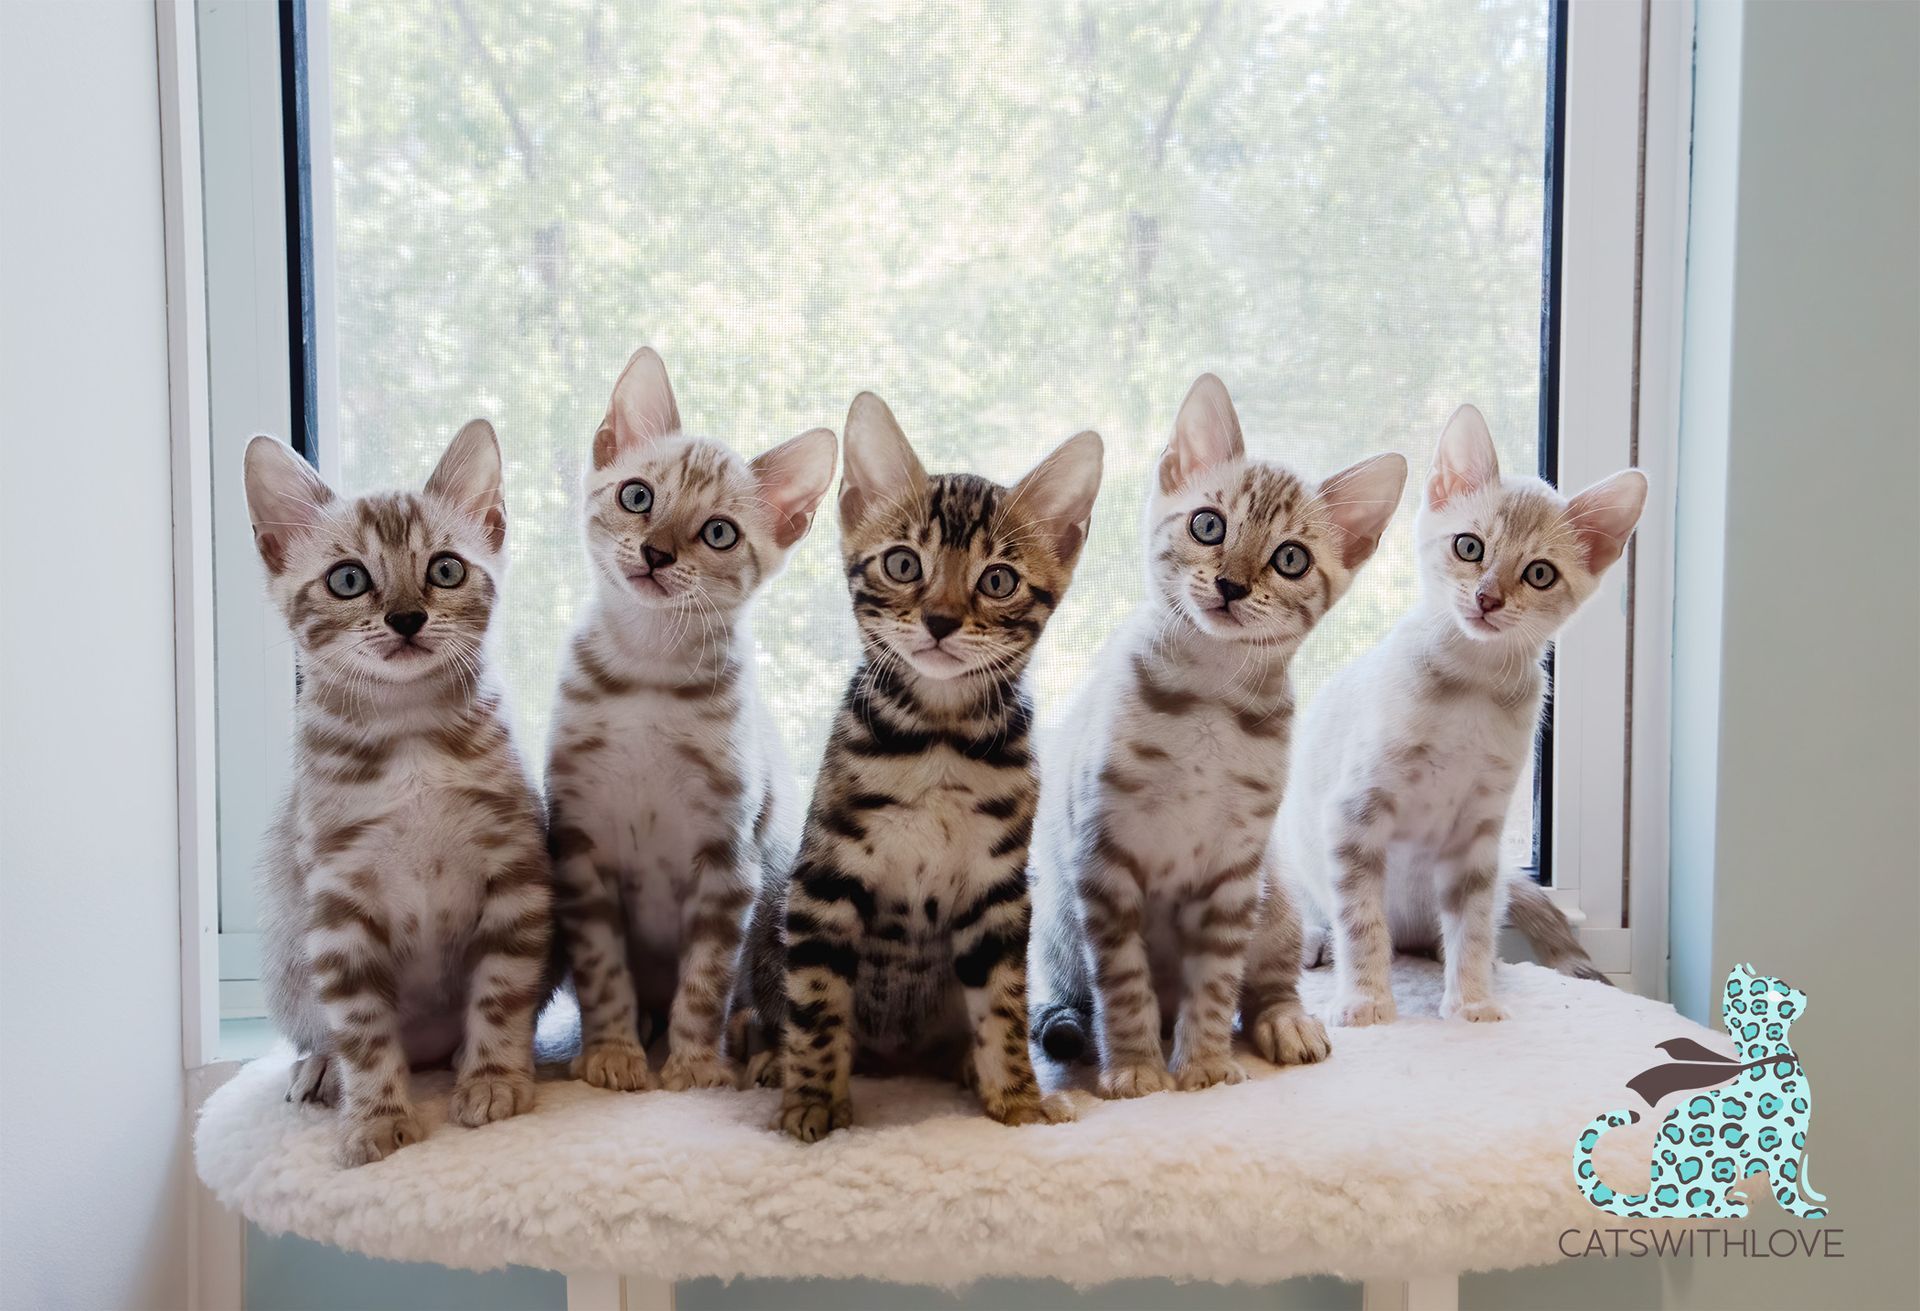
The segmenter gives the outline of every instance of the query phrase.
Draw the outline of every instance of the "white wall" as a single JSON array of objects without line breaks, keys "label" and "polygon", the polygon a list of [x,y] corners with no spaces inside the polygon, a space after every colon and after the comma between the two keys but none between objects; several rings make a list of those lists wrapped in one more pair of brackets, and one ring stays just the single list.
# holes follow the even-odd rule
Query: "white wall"
[{"label": "white wall", "polygon": [[186,1299],[178,903],[176,850],[168,401],[154,12],[150,3],[35,4],[0,2],[0,580],[0,1087],[0,1306],[45,1308],[182,1307]]},{"label": "white wall", "polygon": [[[1743,24],[1736,224],[1717,238],[1733,246],[1719,709],[1709,1002],[1676,978],[1676,1001],[1705,1019],[1730,964],[1745,961],[1790,980],[1811,998],[1794,1040],[1814,1090],[1809,1177],[1847,1233],[1846,1260],[1719,1267],[1698,1288],[1743,1308],[1913,1306],[1920,1287],[1913,1208],[1919,1183],[1920,977],[1914,937],[1920,918],[1920,604],[1915,527],[1920,461],[1920,7],[1911,4],[1747,5]],[[1676,864],[1677,887],[1698,872]]]}]

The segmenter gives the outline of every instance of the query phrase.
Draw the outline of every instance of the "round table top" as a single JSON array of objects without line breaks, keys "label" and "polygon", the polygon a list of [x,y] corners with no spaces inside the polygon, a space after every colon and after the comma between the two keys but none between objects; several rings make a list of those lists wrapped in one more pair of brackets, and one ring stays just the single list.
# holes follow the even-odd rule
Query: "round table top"
[{"label": "round table top", "polygon": [[[964,1090],[925,1079],[855,1080],[855,1127],[805,1147],[771,1130],[775,1090],[611,1093],[563,1078],[542,1082],[533,1112],[473,1131],[446,1122],[447,1073],[414,1077],[430,1137],[376,1164],[345,1171],[332,1163],[329,1111],[285,1102],[286,1056],[253,1061],[206,1102],[195,1137],[199,1174],[222,1201],[261,1225],[378,1257],[487,1269],[510,1263],[572,1271],[613,1270],[661,1277],[854,1277],[954,1285],[989,1277],[1055,1277],[1083,1285],[1136,1277],[1265,1282],[1306,1274],[1399,1278],[1558,1261],[1562,1233],[1620,1223],[1588,1206],[1571,1179],[1574,1139],[1596,1114],[1638,1104],[1623,1083],[1662,1058],[1654,1044],[1679,1036],[1726,1048],[1727,1043],[1662,1004],[1527,965],[1501,966],[1495,988],[1512,1018],[1492,1025],[1438,1020],[1439,966],[1403,959],[1394,966],[1400,1021],[1378,1028],[1333,1030],[1333,1055],[1317,1066],[1278,1070],[1243,1052],[1250,1082],[1112,1103],[1075,1090],[1076,1123],[1011,1129],[985,1119]],[[1601,1173],[1622,1188],[1645,1187],[1653,1116],[1602,1139]],[[1331,978],[1311,971],[1303,987],[1310,1007],[1325,1000]]]}]

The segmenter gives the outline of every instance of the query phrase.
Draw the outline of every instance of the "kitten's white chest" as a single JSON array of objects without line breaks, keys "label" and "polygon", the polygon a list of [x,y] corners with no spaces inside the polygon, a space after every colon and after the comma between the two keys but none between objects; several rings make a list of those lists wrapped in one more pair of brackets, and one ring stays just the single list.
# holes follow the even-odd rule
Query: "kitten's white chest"
[{"label": "kitten's white chest", "polygon": [[1179,875],[1197,879],[1264,840],[1264,830],[1250,833],[1245,826],[1247,799],[1243,789],[1229,784],[1229,773],[1269,780],[1278,788],[1285,774],[1285,747],[1251,740],[1238,730],[1228,709],[1209,705],[1180,716],[1143,716],[1122,735],[1166,754],[1148,766],[1128,759],[1128,750],[1117,743],[1109,747],[1111,771],[1124,778],[1138,777],[1143,787],[1117,797],[1127,804],[1112,807],[1109,822],[1119,826],[1130,849]]},{"label": "kitten's white chest", "polygon": [[402,747],[381,784],[390,801],[387,847],[381,860],[381,896],[394,939],[407,945],[394,954],[400,970],[396,983],[404,1027],[404,1043],[411,1059],[438,1060],[457,1042],[461,1030],[465,983],[463,945],[469,940],[483,903],[486,875],[471,844],[465,809],[455,802],[457,791],[479,781],[441,754],[416,747]]},{"label": "kitten's white chest", "polygon": [[1487,725],[1457,716],[1425,730],[1413,743],[1416,749],[1393,782],[1397,808],[1391,846],[1406,849],[1409,857],[1444,858],[1460,854],[1487,817],[1503,814],[1518,772],[1514,761],[1524,755],[1525,744]]},{"label": "kitten's white chest", "polygon": [[435,921],[478,912],[485,873],[473,862],[466,809],[452,802],[460,789],[484,783],[437,752],[417,747],[402,747],[380,785],[389,802],[388,854],[395,911],[413,912],[430,938],[442,936],[433,932]]},{"label": "kitten's white chest", "polygon": [[627,874],[627,896],[660,903],[629,908],[629,922],[648,925],[650,932],[677,925],[677,909],[692,881],[694,853],[717,837],[732,836],[717,812],[738,799],[716,795],[715,778],[731,779],[730,791],[740,787],[727,738],[695,722],[656,717],[642,704],[608,716],[602,734],[607,744],[578,764],[578,773],[570,779],[570,814],[593,839],[596,858]]}]

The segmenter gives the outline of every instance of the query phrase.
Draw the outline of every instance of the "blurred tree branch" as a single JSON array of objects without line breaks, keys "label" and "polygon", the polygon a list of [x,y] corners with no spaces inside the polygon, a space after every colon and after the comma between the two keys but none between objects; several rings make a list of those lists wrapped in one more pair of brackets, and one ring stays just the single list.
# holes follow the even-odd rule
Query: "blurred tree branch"
[{"label": "blurred tree branch", "polygon": [[473,49],[494,97],[507,122],[521,156],[522,165],[528,181],[537,181],[537,173],[533,140],[508,87],[500,63],[486,43],[464,0],[447,0],[464,34]]}]

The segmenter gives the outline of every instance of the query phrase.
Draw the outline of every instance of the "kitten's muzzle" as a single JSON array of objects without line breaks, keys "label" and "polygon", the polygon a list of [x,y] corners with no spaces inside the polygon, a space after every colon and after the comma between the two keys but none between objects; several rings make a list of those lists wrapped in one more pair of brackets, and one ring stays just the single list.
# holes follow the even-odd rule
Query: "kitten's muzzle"
[{"label": "kitten's muzzle", "polygon": [[391,611],[384,616],[386,625],[404,638],[411,640],[424,628],[428,620],[426,612],[420,610]]},{"label": "kitten's muzzle", "polygon": [[625,576],[639,595],[668,599],[673,595],[661,580],[651,571],[645,572],[630,572]]},{"label": "kitten's muzzle", "polygon": [[1506,632],[1508,628],[1496,620],[1499,606],[1491,610],[1485,611],[1468,608],[1464,608],[1459,611],[1459,621],[1461,626],[1471,634],[1487,636],[1497,636]]},{"label": "kitten's muzzle", "polygon": [[1215,585],[1223,601],[1223,608],[1230,607],[1232,603],[1247,596],[1250,590],[1247,585],[1220,575],[1215,580]]}]

